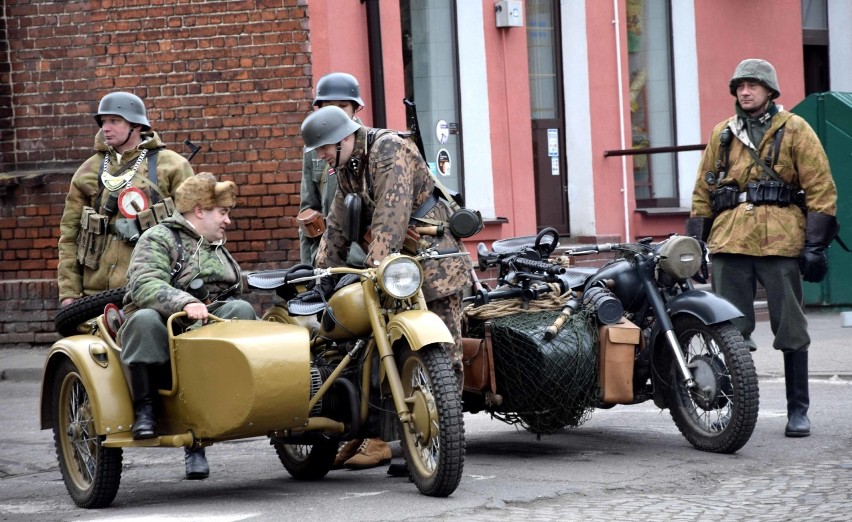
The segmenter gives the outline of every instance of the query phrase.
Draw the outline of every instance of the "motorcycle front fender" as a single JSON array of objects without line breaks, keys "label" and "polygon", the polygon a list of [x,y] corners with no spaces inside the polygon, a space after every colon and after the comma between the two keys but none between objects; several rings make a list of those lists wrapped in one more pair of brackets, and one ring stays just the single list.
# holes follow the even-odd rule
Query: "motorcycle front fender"
[{"label": "motorcycle front fender", "polygon": [[408,310],[393,316],[387,323],[387,329],[391,345],[404,337],[412,350],[418,350],[425,346],[436,343],[454,343],[453,338],[447,327],[437,315],[427,310]]},{"label": "motorcycle front fender", "polygon": [[57,369],[62,361],[68,359],[74,364],[87,390],[95,424],[95,432],[99,435],[113,434],[130,431],[134,416],[131,397],[117,351],[111,348],[105,340],[100,337],[92,335],[76,335],[62,339],[54,344],[48,354],[42,376],[40,410],[41,429],[52,429],[56,418],[52,402],[54,394],[55,376]]},{"label": "motorcycle front fender", "polygon": [[737,318],[743,317],[743,313],[734,305],[724,298],[714,293],[704,290],[697,290],[693,289],[679,294],[667,302],[667,308],[670,316],[674,317],[683,313],[689,314],[697,318],[706,324],[715,324]]}]

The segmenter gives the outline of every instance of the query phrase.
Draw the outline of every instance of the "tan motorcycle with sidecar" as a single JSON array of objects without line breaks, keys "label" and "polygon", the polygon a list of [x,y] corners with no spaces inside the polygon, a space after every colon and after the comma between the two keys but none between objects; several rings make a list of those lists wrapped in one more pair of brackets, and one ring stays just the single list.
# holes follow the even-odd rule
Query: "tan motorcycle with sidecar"
[{"label": "tan motorcycle with sidecar", "polygon": [[[226,320],[215,317],[203,327],[180,329],[181,312],[168,318],[171,382],[159,390],[158,437],[134,441],[131,430],[135,415],[125,372],[120,362],[120,347],[104,314],[89,322],[88,332],[61,339],[50,349],[42,377],[41,429],[53,429],[60,469],[68,492],[78,506],[88,508],[108,507],[118,492],[122,471],[123,448],[208,446],[216,442],[253,437],[268,437],[285,469],[297,480],[317,480],[331,470],[340,441],[377,436],[387,441],[400,440],[412,480],[422,494],[440,497],[452,494],[461,480],[464,457],[464,425],[458,384],[441,344],[453,339],[440,318],[426,309],[422,293],[423,271],[418,258],[393,253],[377,267],[365,269],[341,268],[314,270],[305,266],[248,274],[250,287],[274,290],[288,299],[272,308],[262,321]],[[305,283],[339,277],[333,292],[323,293],[319,284],[306,291]]]}]

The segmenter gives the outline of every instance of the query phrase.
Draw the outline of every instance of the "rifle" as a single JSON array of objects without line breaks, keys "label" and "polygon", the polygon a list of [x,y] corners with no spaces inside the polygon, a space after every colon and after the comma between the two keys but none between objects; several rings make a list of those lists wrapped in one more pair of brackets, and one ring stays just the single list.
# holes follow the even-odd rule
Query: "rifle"
[{"label": "rifle", "polygon": [[402,100],[406,108],[406,118],[411,137],[414,141],[420,153],[424,160],[428,161],[425,153],[425,149],[419,127],[416,109],[416,105],[414,101],[406,98]]},{"label": "rifle", "polygon": [[187,159],[190,163],[197,153],[201,150],[202,146],[193,144],[188,137],[184,142],[185,145],[188,146],[191,152]]}]

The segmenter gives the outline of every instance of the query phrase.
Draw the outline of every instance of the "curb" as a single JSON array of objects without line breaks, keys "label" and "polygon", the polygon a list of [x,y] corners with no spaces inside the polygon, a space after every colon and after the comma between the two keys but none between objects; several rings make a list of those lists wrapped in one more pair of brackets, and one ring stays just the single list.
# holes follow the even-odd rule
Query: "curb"
[{"label": "curb", "polygon": [[12,368],[0,370],[0,381],[14,381],[18,382],[25,381],[35,381],[37,382],[41,380],[42,368]]}]

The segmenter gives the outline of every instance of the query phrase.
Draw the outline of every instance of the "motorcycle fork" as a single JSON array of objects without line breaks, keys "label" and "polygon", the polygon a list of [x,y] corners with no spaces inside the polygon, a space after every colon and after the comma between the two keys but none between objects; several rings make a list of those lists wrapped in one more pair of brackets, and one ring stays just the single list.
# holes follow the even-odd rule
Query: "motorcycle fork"
[{"label": "motorcycle fork", "polygon": [[381,365],[384,370],[398,416],[401,422],[407,424],[411,421],[409,410],[404,399],[404,392],[398,368],[394,356],[393,350],[387,334],[386,322],[382,311],[383,309],[377,293],[375,283],[369,280],[362,283],[366,307],[373,332],[373,336],[380,360]]},{"label": "motorcycle fork", "polygon": [[692,389],[696,386],[694,378],[685,360],[682,349],[677,338],[673,328],[673,324],[655,282],[652,272],[653,268],[646,262],[640,262],[637,267],[640,274],[645,293],[650,303],[658,322],[660,331],[664,334],[666,340],[676,360],[679,371],[683,379],[684,386],[688,389]]}]

